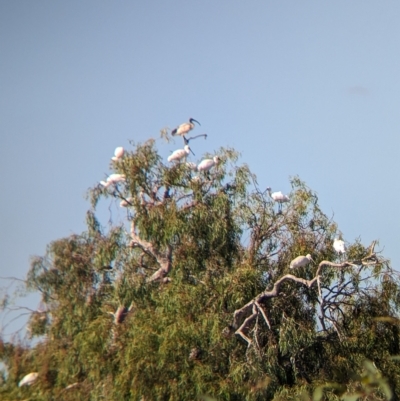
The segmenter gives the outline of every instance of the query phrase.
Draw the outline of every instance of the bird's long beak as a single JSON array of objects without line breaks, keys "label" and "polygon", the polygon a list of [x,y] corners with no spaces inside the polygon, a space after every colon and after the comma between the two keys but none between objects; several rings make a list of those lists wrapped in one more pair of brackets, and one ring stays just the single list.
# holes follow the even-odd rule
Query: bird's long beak
[{"label": "bird's long beak", "polygon": [[315,261],[311,258],[310,259],[315,265]]},{"label": "bird's long beak", "polygon": [[190,152],[195,156],[194,152],[192,151],[190,147],[189,148]]},{"label": "bird's long beak", "polygon": [[198,121],[192,118],[190,119],[193,123],[193,121],[197,123],[199,125],[201,125]]}]

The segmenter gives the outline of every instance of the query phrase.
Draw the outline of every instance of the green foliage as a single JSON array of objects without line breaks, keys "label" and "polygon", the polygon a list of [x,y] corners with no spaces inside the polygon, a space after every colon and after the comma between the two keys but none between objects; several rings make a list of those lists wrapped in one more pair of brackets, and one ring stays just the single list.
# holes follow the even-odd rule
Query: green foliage
[{"label": "green foliage", "polygon": [[[124,174],[127,181],[105,188],[97,185],[87,193],[92,207],[87,214],[87,232],[50,242],[45,256],[33,258],[27,280],[27,289],[41,293],[43,308],[33,313],[28,323],[28,332],[33,344],[1,341],[0,356],[5,366],[0,393],[0,399],[65,400],[270,400],[348,400],[396,399],[400,396],[399,363],[393,356],[400,355],[398,319],[400,295],[398,279],[386,260],[375,250],[376,243],[366,248],[359,240],[349,246],[345,256],[338,256],[331,245],[339,228],[319,208],[317,196],[297,177],[292,178],[290,200],[280,214],[266,191],[260,190],[255,177],[245,165],[237,166],[238,153],[231,149],[219,149],[220,164],[208,174],[193,173],[184,163],[164,164],[152,140],[136,146],[121,159],[112,164],[115,173]],[[110,211],[121,201],[126,201],[123,217],[104,228],[97,213],[98,204],[109,202]],[[296,271],[289,270],[290,260],[310,252],[315,262]],[[39,377],[31,386],[17,387],[18,383],[28,372],[39,372]],[[289,274],[276,291],[272,294],[277,282]]]}]

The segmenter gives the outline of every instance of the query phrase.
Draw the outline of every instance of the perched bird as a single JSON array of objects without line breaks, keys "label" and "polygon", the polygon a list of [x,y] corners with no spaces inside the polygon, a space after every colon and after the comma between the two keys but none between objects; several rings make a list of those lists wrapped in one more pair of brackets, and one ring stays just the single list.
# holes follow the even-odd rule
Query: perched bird
[{"label": "perched bird", "polygon": [[290,201],[289,197],[288,196],[283,194],[281,191],[272,193],[272,191],[270,187],[267,187],[267,190],[270,196],[273,200],[279,204],[279,211],[281,212],[282,207],[282,203],[285,203]]},{"label": "perched bird", "polygon": [[299,256],[292,260],[290,264],[290,268],[292,269],[306,266],[310,261],[314,261],[313,260],[310,254],[305,255],[307,256]]},{"label": "perched bird", "polygon": [[346,252],[345,248],[345,244],[344,241],[336,237],[334,240],[333,245],[334,248],[337,253],[342,254]]},{"label": "perched bird", "polygon": [[214,156],[213,159],[206,159],[202,161],[198,164],[197,169],[199,172],[204,171],[206,172],[210,170],[213,166],[217,165],[220,161],[220,159],[218,156]]},{"label": "perched bird", "polygon": [[183,136],[185,135],[194,128],[194,122],[195,122],[200,125],[201,125],[198,121],[190,117],[189,122],[187,122],[183,123],[173,130],[172,129],[171,135],[173,136],[178,135]]},{"label": "perched bird", "polygon": [[184,149],[179,149],[174,151],[168,158],[168,162],[176,161],[180,161],[182,159],[187,157],[191,151],[190,147],[187,144],[186,146],[185,144]]},{"label": "perched bird", "polygon": [[124,148],[122,147],[117,147],[114,152],[114,157],[111,158],[113,159],[111,160],[116,161],[123,157],[124,153]]},{"label": "perched bird", "polygon": [[32,372],[23,377],[23,379],[19,382],[18,387],[27,386],[29,386],[37,380],[39,374],[36,372]]},{"label": "perched bird", "polygon": [[106,181],[100,181],[100,184],[104,186],[106,188],[115,183],[125,181],[126,177],[124,174],[118,174],[114,173],[109,176]]}]

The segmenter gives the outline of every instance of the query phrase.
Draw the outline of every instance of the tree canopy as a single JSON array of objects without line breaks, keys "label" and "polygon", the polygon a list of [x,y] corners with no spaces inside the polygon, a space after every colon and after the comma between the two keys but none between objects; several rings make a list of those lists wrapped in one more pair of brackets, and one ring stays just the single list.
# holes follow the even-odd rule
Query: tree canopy
[{"label": "tree canopy", "polygon": [[[334,238],[342,235],[337,224],[320,209],[316,193],[297,177],[292,177],[289,201],[278,207],[266,189],[260,187],[247,165],[238,165],[238,152],[223,147],[216,152],[220,160],[207,172],[199,172],[183,160],[169,163],[161,158],[154,140],[132,145],[132,149],[110,163],[116,178],[92,187],[88,193],[91,205],[86,217],[87,231],[50,242],[44,256],[33,258],[26,282],[26,289],[40,292],[42,307],[30,315],[27,332],[33,342],[0,340],[0,358],[4,365],[0,390],[0,399],[61,400],[277,400],[400,399],[399,338],[399,313],[400,297],[398,275],[379,251],[377,241],[365,245],[359,240],[346,244],[346,253],[337,253],[333,247]],[[109,205],[110,221],[102,224],[96,208],[103,202]],[[309,254],[313,258],[306,266],[290,269],[291,260]],[[19,382],[29,373],[37,373],[29,386]]]}]

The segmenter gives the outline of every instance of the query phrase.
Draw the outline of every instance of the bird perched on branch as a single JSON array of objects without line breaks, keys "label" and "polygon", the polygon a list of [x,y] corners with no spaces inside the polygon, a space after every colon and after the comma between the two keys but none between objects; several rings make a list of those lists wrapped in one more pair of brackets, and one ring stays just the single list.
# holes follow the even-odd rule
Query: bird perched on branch
[{"label": "bird perched on branch", "polygon": [[337,237],[334,239],[333,246],[335,250],[338,254],[343,254],[346,252],[345,248],[345,244],[343,240],[342,240]]},{"label": "bird perched on branch", "polygon": [[185,160],[191,151],[194,156],[194,153],[193,153],[188,145],[186,145],[185,144],[184,149],[179,149],[174,151],[168,158],[168,162],[177,161],[179,161],[184,158],[185,158]]},{"label": "bird perched on branch", "polygon": [[279,212],[281,212],[282,207],[282,203],[285,203],[290,201],[289,197],[286,195],[285,195],[280,191],[272,193],[271,187],[267,187],[267,190],[270,196],[273,200],[279,204]]},{"label": "bird perched on branch", "polygon": [[314,262],[310,254],[305,255],[307,256],[299,256],[292,260],[290,264],[290,269],[298,268],[303,267],[308,265],[310,261],[312,261]]},{"label": "bird perched on branch", "polygon": [[36,372],[32,372],[23,377],[23,379],[19,382],[18,387],[27,386],[29,386],[37,380],[39,374]]},{"label": "bird perched on branch", "polygon": [[189,122],[186,122],[180,125],[176,128],[172,130],[171,135],[173,136],[178,135],[183,136],[185,135],[195,127],[194,122],[200,125],[201,125],[198,121],[190,117]]},{"label": "bird perched on branch", "polygon": [[209,171],[212,167],[216,165],[220,162],[220,158],[218,156],[214,156],[213,159],[205,159],[198,164],[197,169],[200,173],[202,171],[206,172]]},{"label": "bird perched on branch", "polygon": [[114,161],[116,161],[122,158],[124,154],[124,148],[122,147],[117,147],[114,152],[114,157],[110,158]]},{"label": "bird perched on branch", "polygon": [[106,181],[100,181],[100,184],[106,188],[115,183],[121,182],[126,180],[126,176],[123,174],[118,174],[114,173],[109,176]]}]

